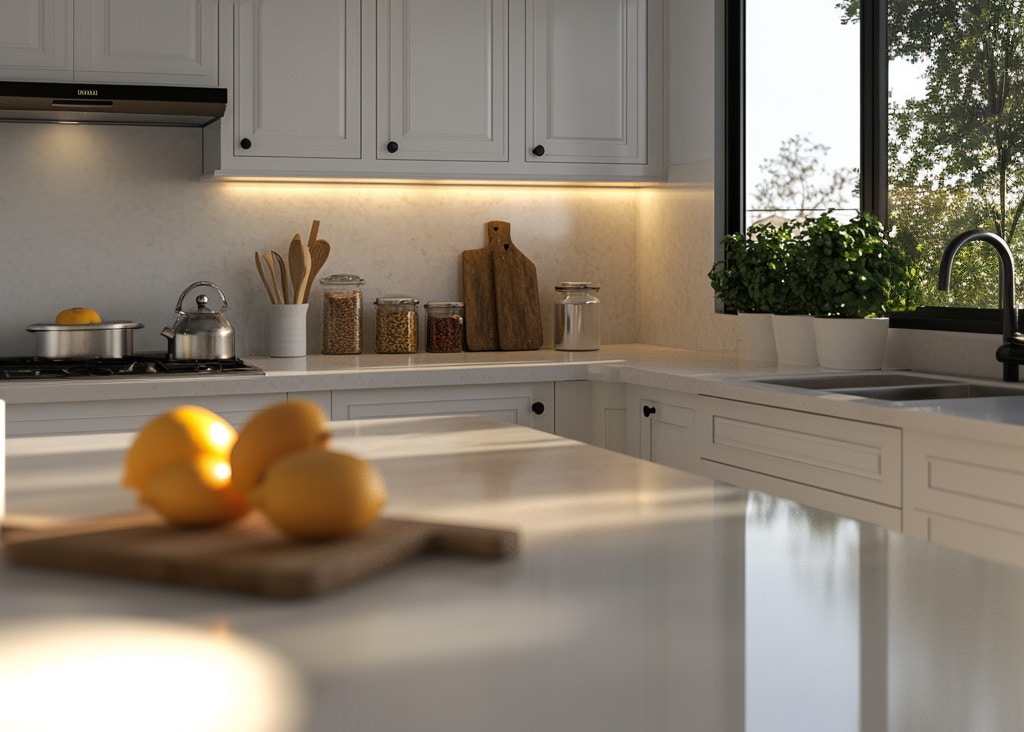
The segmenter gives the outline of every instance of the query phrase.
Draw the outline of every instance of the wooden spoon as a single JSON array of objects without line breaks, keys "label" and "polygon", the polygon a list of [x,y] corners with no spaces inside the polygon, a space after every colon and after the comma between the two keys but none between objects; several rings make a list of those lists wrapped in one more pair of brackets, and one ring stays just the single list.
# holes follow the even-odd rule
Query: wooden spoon
[{"label": "wooden spoon", "polygon": [[277,265],[277,270],[282,298],[281,303],[286,305],[289,301],[288,269],[281,254],[273,250],[271,252]]},{"label": "wooden spoon", "polygon": [[272,252],[265,252],[263,255],[264,261],[266,262],[275,293],[274,304],[282,304],[285,302],[284,293],[282,292],[280,283],[277,277],[277,265]]},{"label": "wooden spoon", "polygon": [[303,245],[300,235],[296,234],[290,244],[288,254],[288,264],[294,295],[292,302],[299,303],[304,290],[309,268],[309,249]]},{"label": "wooden spoon", "polygon": [[272,304],[276,304],[276,297],[274,288],[271,284],[271,280],[268,276],[263,265],[263,260],[258,250],[255,254],[255,262],[260,278]]},{"label": "wooden spoon", "polygon": [[308,302],[311,287],[317,275],[325,263],[330,253],[330,245],[326,240],[320,239],[316,239],[309,245],[310,259],[310,269],[303,294],[303,302]]}]

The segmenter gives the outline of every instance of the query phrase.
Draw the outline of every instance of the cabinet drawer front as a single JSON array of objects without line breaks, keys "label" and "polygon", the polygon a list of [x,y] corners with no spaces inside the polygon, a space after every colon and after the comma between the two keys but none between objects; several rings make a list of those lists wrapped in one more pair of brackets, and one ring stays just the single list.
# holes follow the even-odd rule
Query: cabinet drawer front
[{"label": "cabinet drawer front", "polygon": [[706,422],[702,455],[705,459],[766,475],[896,507],[901,506],[901,431],[895,428],[719,399],[704,398],[706,409],[701,411]]},{"label": "cabinet drawer front", "polygon": [[923,521],[925,530],[923,538],[944,546],[985,558],[1014,564],[1019,566],[1024,565],[1024,534],[992,528],[992,527],[944,516],[921,514],[919,518]]},{"label": "cabinet drawer front", "polygon": [[942,515],[1009,530],[1024,526],[1024,457],[1018,445],[1002,445],[935,435],[908,433],[906,437],[905,476],[907,507],[923,511],[931,515]]}]

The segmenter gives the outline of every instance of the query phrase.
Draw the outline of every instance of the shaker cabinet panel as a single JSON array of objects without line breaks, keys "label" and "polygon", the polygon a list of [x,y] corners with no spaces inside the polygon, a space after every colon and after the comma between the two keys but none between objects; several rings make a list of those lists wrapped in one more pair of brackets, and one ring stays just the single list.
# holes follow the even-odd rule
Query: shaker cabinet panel
[{"label": "shaker cabinet panel", "polygon": [[4,0],[2,21],[0,25],[0,76],[8,80],[67,81],[102,83],[171,84],[214,87],[218,82],[218,0]]},{"label": "shaker cabinet panel", "polygon": [[3,6],[3,21],[0,25],[0,76],[8,80],[69,81],[73,79],[73,9],[72,0],[5,0]]},{"label": "shaker cabinet panel", "polygon": [[700,463],[696,433],[696,395],[642,387],[627,386],[626,395],[627,424],[632,428],[626,433],[630,436],[628,454],[660,464],[696,473]]},{"label": "shaker cabinet panel", "polygon": [[360,4],[358,0],[243,0],[226,9],[233,14],[233,129],[227,129],[228,138],[221,143],[235,157],[354,158],[360,157]]},{"label": "shaker cabinet panel", "polygon": [[506,137],[508,109],[508,0],[382,0],[377,4],[378,40],[377,79],[378,126],[377,157],[386,160],[452,160],[503,161],[508,159]]},{"label": "shaker cabinet panel", "polygon": [[199,86],[210,86],[218,84],[218,6],[216,0],[75,0],[75,77],[78,81],[173,84]]},{"label": "shaker cabinet panel", "polygon": [[536,162],[646,163],[647,8],[645,0],[527,0],[527,161]]},{"label": "shaker cabinet panel", "polygon": [[483,415],[553,433],[555,425],[554,383],[549,382],[507,384],[419,387],[332,391],[331,400],[331,419],[340,420],[463,414]]}]

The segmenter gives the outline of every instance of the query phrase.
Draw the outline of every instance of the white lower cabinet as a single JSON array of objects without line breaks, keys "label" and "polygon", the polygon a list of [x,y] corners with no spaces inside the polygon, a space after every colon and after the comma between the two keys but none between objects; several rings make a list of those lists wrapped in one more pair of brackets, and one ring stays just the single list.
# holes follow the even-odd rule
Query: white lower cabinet
[{"label": "white lower cabinet", "polygon": [[219,414],[232,424],[238,427],[259,409],[285,398],[284,393],[145,398],[27,404],[7,403],[6,408],[7,423],[6,432],[8,437],[130,431],[136,431],[152,418],[177,406],[191,404],[205,407]]},{"label": "white lower cabinet", "polygon": [[1024,565],[1024,457],[1019,444],[1004,444],[908,431],[904,442],[904,480],[905,484],[904,529],[907,534],[983,557]]},{"label": "white lower cabinet", "polygon": [[656,463],[692,472],[700,472],[700,455],[695,433],[697,396],[652,388],[628,386],[627,391],[627,402],[626,409],[627,423],[631,426],[628,452],[633,455]]},{"label": "white lower cabinet", "polygon": [[555,381],[555,434],[622,453],[627,453],[626,388],[624,384],[611,382],[594,382],[586,380]]},{"label": "white lower cabinet", "polygon": [[462,414],[483,415],[549,432],[554,432],[555,418],[554,384],[549,382],[507,384],[336,390],[331,392],[330,419],[341,420]]},{"label": "white lower cabinet", "polygon": [[701,465],[698,472],[746,489],[760,490],[849,517],[874,523],[897,531],[901,529],[902,483],[902,432],[898,428],[706,396],[698,398],[698,437]]}]

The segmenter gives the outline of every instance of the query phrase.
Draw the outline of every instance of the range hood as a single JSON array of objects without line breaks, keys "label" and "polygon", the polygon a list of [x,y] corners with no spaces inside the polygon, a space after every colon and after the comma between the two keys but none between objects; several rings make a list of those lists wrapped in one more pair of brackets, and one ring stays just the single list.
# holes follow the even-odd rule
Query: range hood
[{"label": "range hood", "polygon": [[47,122],[204,127],[224,115],[228,92],[223,88],[112,84],[29,82],[0,82],[0,121],[43,121]]}]

